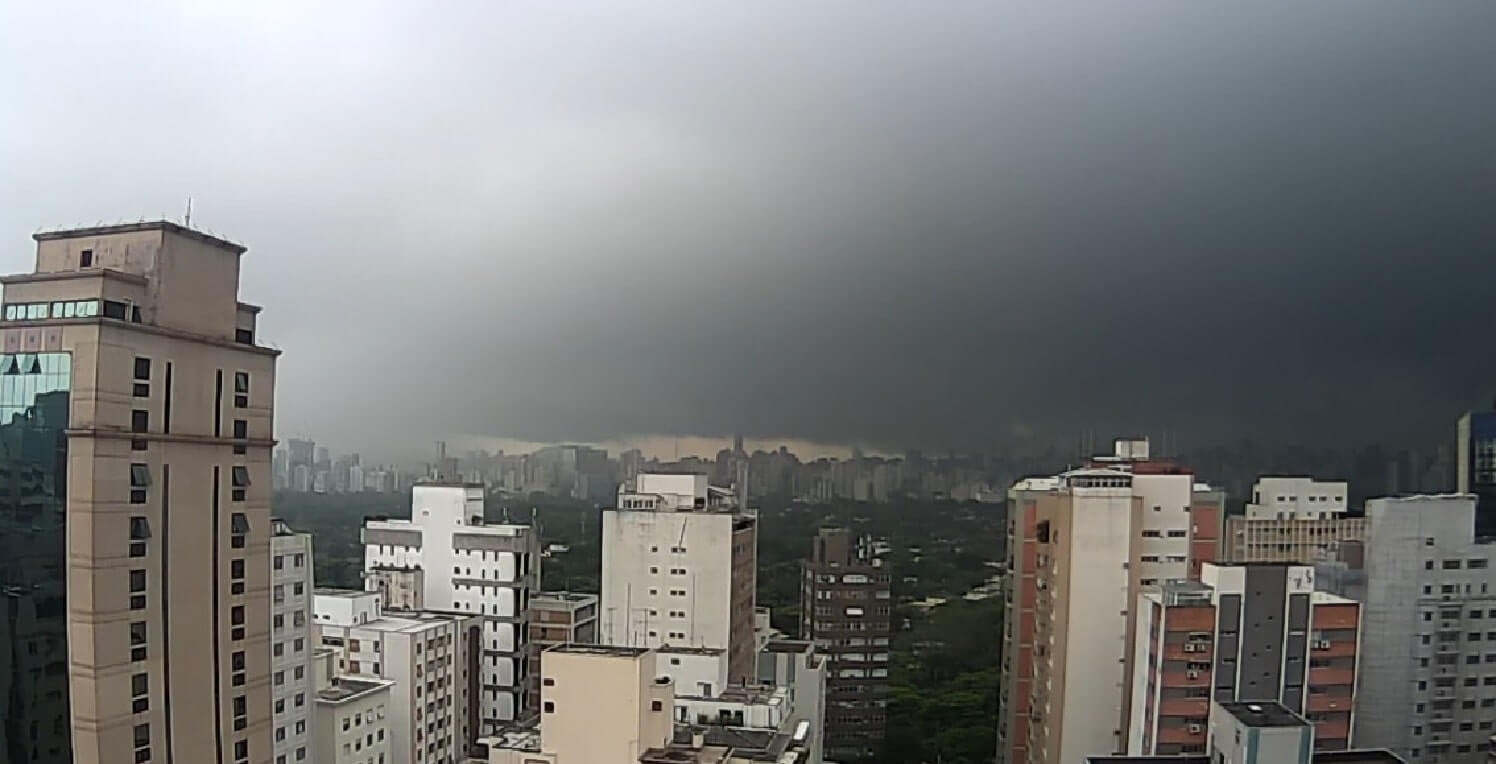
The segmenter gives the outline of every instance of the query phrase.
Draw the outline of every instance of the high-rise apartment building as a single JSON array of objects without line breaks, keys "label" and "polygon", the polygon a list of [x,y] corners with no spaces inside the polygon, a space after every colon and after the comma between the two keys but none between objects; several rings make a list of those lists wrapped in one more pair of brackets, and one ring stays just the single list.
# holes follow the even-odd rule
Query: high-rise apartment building
[{"label": "high-rise apartment building", "polygon": [[307,700],[315,692],[313,658],[317,643],[312,634],[313,560],[311,534],[297,532],[279,518],[271,518],[271,655],[273,718],[273,750],[276,764],[306,760],[312,747],[310,728],[314,706]]},{"label": "high-rise apartment building", "polygon": [[1456,492],[1476,495],[1477,499],[1475,534],[1482,537],[1496,536],[1496,411],[1468,412],[1457,421],[1457,437]]},{"label": "high-rise apartment building", "polygon": [[[532,645],[530,671],[532,677],[539,677],[541,654],[547,648],[560,645],[588,645],[597,644],[598,596],[594,594],[560,591],[548,591],[535,593],[530,599],[530,641]],[[531,685],[532,698],[528,708],[539,708],[539,683],[534,681]]]},{"label": "high-rise apartment building", "polygon": [[483,651],[484,623],[480,616],[449,613],[415,612],[384,612],[377,592],[321,589],[314,594],[314,615],[320,646],[337,649],[336,674],[361,679],[386,679],[395,682],[390,690],[389,748],[393,761],[420,764],[448,764],[465,759],[479,735],[480,658]]},{"label": "high-rise apartment building", "polygon": [[1211,702],[1277,702],[1316,724],[1315,747],[1338,750],[1349,748],[1361,632],[1359,603],[1315,589],[1315,572],[1311,566],[1279,564],[1205,565],[1201,581],[1174,581],[1143,591],[1137,610],[1136,665],[1140,667],[1131,686],[1130,755],[1205,754]]},{"label": "high-rise apartment building", "polygon": [[35,272],[5,277],[0,342],[0,588],[0,704],[6,730],[3,750],[9,759],[41,764],[182,761],[270,763],[269,467],[276,351],[256,344],[257,307],[238,301],[239,266],[246,247],[175,224],[151,222],[36,233]]},{"label": "high-rise apartment building", "polygon": [[316,716],[311,734],[315,764],[390,764],[391,737],[387,726],[391,718],[393,681],[334,676],[318,685],[315,695]]},{"label": "high-rise apartment building", "polygon": [[1275,562],[1309,564],[1334,557],[1338,548],[1346,542],[1364,540],[1366,525],[1366,517],[1350,514],[1347,503],[1348,487],[1344,481],[1318,481],[1305,477],[1262,477],[1253,487],[1252,500],[1247,503],[1243,514],[1226,517],[1220,559],[1232,562]]},{"label": "high-rise apartment building", "polygon": [[[494,734],[499,728],[535,713],[529,705],[531,650],[528,629],[530,596],[540,588],[540,554],[538,530],[528,525],[487,523],[484,519],[484,490],[481,485],[458,483],[424,483],[413,486],[411,519],[368,519],[362,533],[365,550],[365,588],[384,593],[386,605],[418,600],[412,607],[480,616],[484,624],[481,670],[481,734]],[[414,586],[419,585],[419,597],[414,597]]]},{"label": "high-rise apartment building", "polygon": [[753,622],[756,579],[756,516],[739,506],[732,491],[710,486],[705,475],[644,473],[619,488],[616,507],[603,511],[600,640],[603,644],[634,647],[687,646],[728,650],[729,681],[741,683],[753,677],[755,648]]},{"label": "high-rise apartment building", "polygon": [[1364,547],[1343,549],[1343,562],[1319,566],[1320,585],[1362,602],[1364,632],[1354,735],[1357,746],[1386,747],[1416,763],[1482,762],[1496,726],[1496,572],[1492,566],[1496,546],[1474,538],[1476,497],[1467,493],[1374,499],[1367,503],[1368,535]]},{"label": "high-rise apartment building", "polygon": [[872,552],[871,539],[855,537],[847,528],[819,528],[802,575],[802,638],[813,643],[826,660],[825,755],[839,762],[866,759],[877,755],[885,732],[891,629],[890,571]]},{"label": "high-rise apartment building", "polygon": [[1008,606],[999,686],[998,761],[1009,764],[1069,761],[1085,755],[1126,750],[1134,653],[1133,609],[1140,591],[1176,579],[1199,578],[1202,564],[1216,560],[1224,493],[1196,481],[1191,471],[1172,462],[1150,457],[1146,440],[1116,440],[1112,455],[1094,458],[1088,466],[1053,477],[1021,479],[1009,492],[1008,574],[1003,583]]}]

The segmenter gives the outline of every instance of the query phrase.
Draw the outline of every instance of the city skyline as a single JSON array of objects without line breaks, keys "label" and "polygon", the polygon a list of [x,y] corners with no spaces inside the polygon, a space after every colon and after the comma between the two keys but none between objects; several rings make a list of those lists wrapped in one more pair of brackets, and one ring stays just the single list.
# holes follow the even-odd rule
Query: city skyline
[{"label": "city skyline", "polygon": [[[766,3],[718,14],[654,1],[624,10],[468,4],[439,15],[347,4],[55,8],[32,4],[8,9],[0,92],[18,115],[4,125],[0,266],[22,270],[25,231],[122,217],[183,219],[191,196],[193,226],[252,241],[262,260],[244,274],[244,292],[266,307],[263,337],[287,353],[280,381],[282,422],[348,448],[396,448],[465,434],[598,443],[629,433],[728,434],[861,444],[867,449],[975,450],[1023,433],[1170,431],[1197,444],[1213,437],[1338,444],[1432,439],[1454,417],[1491,399],[1496,357],[1483,352],[1493,224],[1482,203],[1496,191],[1490,156],[1496,6],[1261,2],[1200,9],[1144,0],[1121,14],[1052,7],[826,4],[817,11]],[[111,115],[109,142],[89,131],[102,107]]]}]

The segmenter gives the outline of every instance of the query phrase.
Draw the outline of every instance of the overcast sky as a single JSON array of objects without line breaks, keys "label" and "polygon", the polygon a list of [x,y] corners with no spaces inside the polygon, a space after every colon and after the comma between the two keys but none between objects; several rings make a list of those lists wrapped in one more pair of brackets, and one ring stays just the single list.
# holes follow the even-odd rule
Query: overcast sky
[{"label": "overcast sky", "polygon": [[1391,441],[1451,432],[1454,414],[1496,393],[1496,2],[773,3],[231,3],[4,3],[0,12],[0,259],[6,272],[29,270],[36,227],[179,215],[191,195],[196,224],[248,244],[241,298],[263,304],[263,336],[282,348],[276,429],[366,451],[426,448],[435,436],[601,441],[645,433],[808,440],[885,447],[985,447],[1022,434],[1168,430],[1200,442],[1248,436],[1316,443]]}]

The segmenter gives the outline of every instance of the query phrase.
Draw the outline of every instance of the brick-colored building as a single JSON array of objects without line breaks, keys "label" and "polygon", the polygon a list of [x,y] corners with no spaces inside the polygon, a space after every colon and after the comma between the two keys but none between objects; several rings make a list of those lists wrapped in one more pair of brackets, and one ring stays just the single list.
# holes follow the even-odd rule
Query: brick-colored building
[{"label": "brick-colored building", "polygon": [[1056,476],[1026,479],[1014,484],[1009,494],[1008,574],[1004,582],[1007,611],[1000,676],[997,760],[1003,764],[1076,760],[1079,756],[1127,750],[1135,620],[1130,617],[1140,592],[1173,579],[1198,578],[1202,565],[1216,559],[1225,494],[1196,481],[1190,469],[1169,460],[1150,457],[1146,440],[1117,440],[1113,455],[1096,457],[1085,467]]},{"label": "brick-colored building", "polygon": [[1341,750],[1349,748],[1360,640],[1360,603],[1315,590],[1313,567],[1282,564],[1204,565],[1202,581],[1176,581],[1142,593],[1137,610],[1137,665],[1142,667],[1133,683],[1128,754],[1138,755],[1205,754],[1211,702],[1275,701],[1315,723],[1315,750]]},{"label": "brick-colored building", "polygon": [[597,626],[598,596],[594,594],[559,591],[546,591],[531,595],[530,602],[529,636],[532,647],[529,676],[537,678],[530,686],[531,702],[527,707],[539,709],[540,693],[538,680],[541,675],[541,653],[550,647],[560,645],[589,645],[597,643]]},{"label": "brick-colored building", "polygon": [[886,703],[890,649],[890,570],[872,554],[870,540],[856,537],[846,528],[821,528],[814,540],[812,558],[804,565],[802,595],[802,637],[815,643],[817,651],[827,655],[824,755],[838,761],[854,761],[873,757],[881,746],[886,724]]}]

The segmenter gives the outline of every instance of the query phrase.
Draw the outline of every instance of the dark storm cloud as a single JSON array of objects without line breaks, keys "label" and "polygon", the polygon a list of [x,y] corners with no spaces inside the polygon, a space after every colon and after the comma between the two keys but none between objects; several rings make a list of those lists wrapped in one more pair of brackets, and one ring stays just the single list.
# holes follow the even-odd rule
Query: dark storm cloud
[{"label": "dark storm cloud", "polygon": [[603,439],[631,433],[748,434],[899,446],[989,446],[1016,430],[1135,429],[1219,441],[1249,435],[1323,442],[1429,434],[1496,388],[1489,343],[1496,121],[1496,6],[1482,3],[1237,3],[1233,4],[849,4],[447,5],[442,13],[364,4],[308,12],[295,6],[188,4],[151,13],[100,8],[62,23],[48,11],[5,10],[0,222],[13,243],[10,271],[27,267],[25,234],[36,226],[171,211],[195,195],[199,221],[247,242],[245,297],[264,303],[266,334],[284,347],[278,428],[366,448],[459,433],[532,439]]}]

